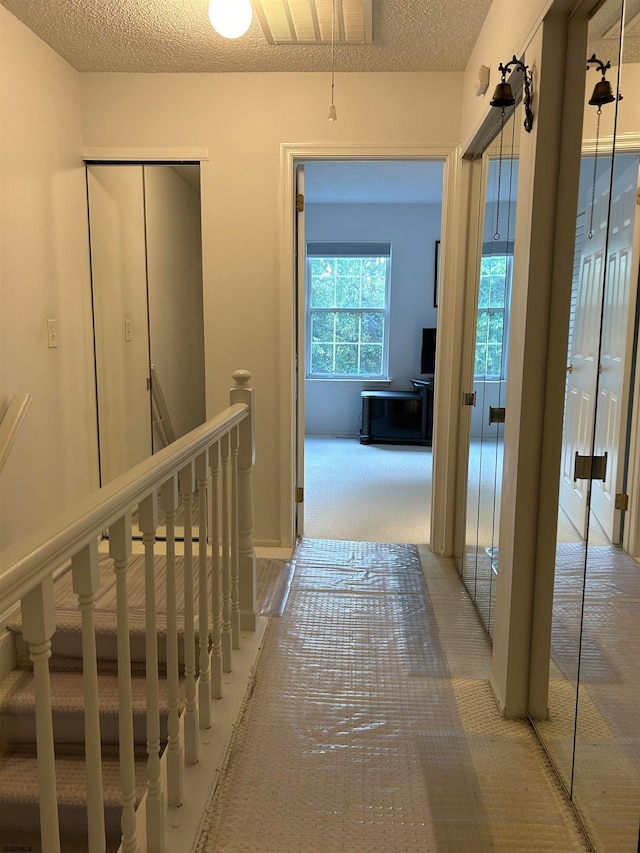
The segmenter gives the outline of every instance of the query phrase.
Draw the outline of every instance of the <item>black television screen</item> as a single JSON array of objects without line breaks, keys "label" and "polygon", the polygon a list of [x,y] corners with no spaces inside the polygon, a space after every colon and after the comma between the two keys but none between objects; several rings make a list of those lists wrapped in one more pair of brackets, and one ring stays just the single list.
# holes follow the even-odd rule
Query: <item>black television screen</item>
[{"label": "black television screen", "polygon": [[436,328],[423,328],[422,333],[421,368],[420,373],[433,375],[435,371],[436,333]]}]

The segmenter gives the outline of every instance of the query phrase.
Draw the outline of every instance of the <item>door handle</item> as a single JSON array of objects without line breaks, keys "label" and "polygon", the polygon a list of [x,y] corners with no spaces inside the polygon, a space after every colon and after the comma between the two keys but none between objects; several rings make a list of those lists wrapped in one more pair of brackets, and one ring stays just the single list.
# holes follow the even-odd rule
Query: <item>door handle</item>
[{"label": "door handle", "polygon": [[606,481],[606,475],[608,452],[603,455],[581,455],[576,450],[574,460],[574,483],[579,479],[596,480]]}]

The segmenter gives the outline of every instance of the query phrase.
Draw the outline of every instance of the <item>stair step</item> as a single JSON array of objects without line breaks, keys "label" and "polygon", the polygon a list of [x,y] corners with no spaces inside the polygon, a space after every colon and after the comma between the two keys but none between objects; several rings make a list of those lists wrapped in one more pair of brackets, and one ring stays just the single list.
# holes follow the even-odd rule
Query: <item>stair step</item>
[{"label": "stair step", "polygon": [[[68,572],[55,584],[54,593],[56,616],[56,630],[52,638],[50,669],[79,669],[82,658],[81,631],[81,615],[78,608],[77,596],[73,591],[72,572]],[[97,656],[100,661],[117,662],[116,601],[116,582],[111,559],[101,554],[99,561],[100,587],[96,595],[94,615],[96,630]],[[144,663],[146,658],[145,583],[144,555],[136,554],[131,557],[127,574],[129,611],[128,620],[131,648],[131,660],[134,665]],[[158,555],[155,562],[158,650],[159,662],[162,667],[166,665],[166,558]],[[15,648],[17,667],[24,669],[31,668],[28,646],[23,638],[21,615],[19,611],[6,627],[15,635]],[[176,556],[176,603],[179,613],[184,613],[183,557]],[[196,614],[198,611],[197,598],[199,562],[195,557],[193,564],[194,588],[196,592]],[[182,630],[179,634],[179,662],[184,663],[184,643]],[[207,564],[211,572],[211,559]],[[196,617],[196,635],[198,621]]]},{"label": "stair step", "polygon": [[[56,630],[51,639],[52,656],[49,663],[51,671],[82,671],[82,651],[81,618],[80,613],[58,616]],[[98,660],[103,671],[113,670],[117,661],[117,634],[114,614],[97,613],[95,638]],[[144,617],[137,614],[129,617],[129,631],[132,668],[144,670],[146,658],[146,631]],[[16,666],[22,669],[32,669],[28,645],[23,638],[20,621],[15,621],[6,626],[14,635]],[[167,657],[166,652],[167,644],[165,619],[158,617],[157,642],[159,667],[161,671],[165,670]],[[178,654],[180,666],[184,666],[184,632],[180,629],[178,633]],[[199,654],[197,628],[198,623],[196,619],[195,658],[197,664]]]},{"label": "stair step", "polygon": [[[25,844],[27,835],[33,838],[32,844],[34,851],[41,848],[33,842],[40,838],[36,828],[40,825],[39,804],[38,763],[32,747],[16,748],[9,755],[0,755],[0,801],[2,805],[2,842],[16,845]],[[63,851],[87,850],[86,779],[84,748],[72,744],[64,746],[66,754],[56,758],[56,779],[60,832],[64,840]],[[105,747],[103,751],[103,775],[105,822],[108,839],[107,850],[116,851],[120,841],[121,806],[117,747]],[[136,807],[144,793],[146,782],[146,753],[138,749],[136,756]],[[24,827],[32,828],[25,832]]]},{"label": "stair step", "polygon": [[[36,738],[33,672],[14,670],[0,682],[0,742],[4,744],[21,744],[34,743]],[[80,744],[84,742],[84,706],[82,673],[73,672],[52,672],[50,676],[54,733],[56,744]],[[98,677],[101,737],[103,744],[119,744],[119,699],[117,675],[102,675]],[[146,744],[146,679],[144,674],[133,673],[132,682],[134,741],[139,744]],[[160,730],[162,743],[166,742],[168,710],[165,684],[160,682]]]}]

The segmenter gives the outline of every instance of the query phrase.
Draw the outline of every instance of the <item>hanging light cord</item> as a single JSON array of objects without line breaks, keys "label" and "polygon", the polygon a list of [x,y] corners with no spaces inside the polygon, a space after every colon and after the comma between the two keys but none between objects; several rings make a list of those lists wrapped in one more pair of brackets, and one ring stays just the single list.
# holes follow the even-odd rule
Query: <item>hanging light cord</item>
[{"label": "hanging light cord", "polygon": [[594,165],[592,187],[592,194],[590,215],[588,239],[593,239],[593,231],[594,213],[596,193],[597,168],[597,164],[599,145],[600,124],[602,109],[599,105],[597,112],[596,148],[595,146]]},{"label": "hanging light cord", "polygon": [[332,0],[331,36],[331,105],[334,106],[334,96],[335,74],[335,63],[334,59],[335,45],[334,33],[335,23],[335,4],[336,0]]}]

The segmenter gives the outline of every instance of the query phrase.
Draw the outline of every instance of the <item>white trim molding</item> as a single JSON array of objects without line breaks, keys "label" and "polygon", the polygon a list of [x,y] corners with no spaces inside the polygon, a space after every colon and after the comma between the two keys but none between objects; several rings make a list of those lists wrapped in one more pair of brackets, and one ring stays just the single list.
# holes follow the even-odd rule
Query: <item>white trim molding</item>
[{"label": "white trim molding", "polygon": [[453,331],[461,320],[463,282],[457,268],[460,255],[461,215],[465,205],[460,196],[461,151],[456,143],[433,146],[397,146],[329,145],[318,143],[282,143],[280,147],[280,242],[279,275],[281,283],[280,328],[280,367],[281,375],[279,409],[281,413],[281,537],[283,545],[292,545],[295,535],[294,507],[296,402],[295,395],[295,326],[294,303],[296,277],[295,258],[295,172],[297,163],[313,160],[439,160],[444,162],[441,244],[443,248],[441,275],[446,285],[441,292],[438,321],[439,337],[436,367],[434,422],[431,539],[431,550],[441,554],[451,554],[453,546],[453,514],[455,490],[456,443],[460,390],[460,355]]},{"label": "white trim molding", "polygon": [[189,161],[206,161],[210,160],[208,147],[178,148],[154,148],[150,147],[138,148],[115,148],[87,147],[82,150],[82,157],[83,161],[134,162],[174,161],[178,162]]}]

